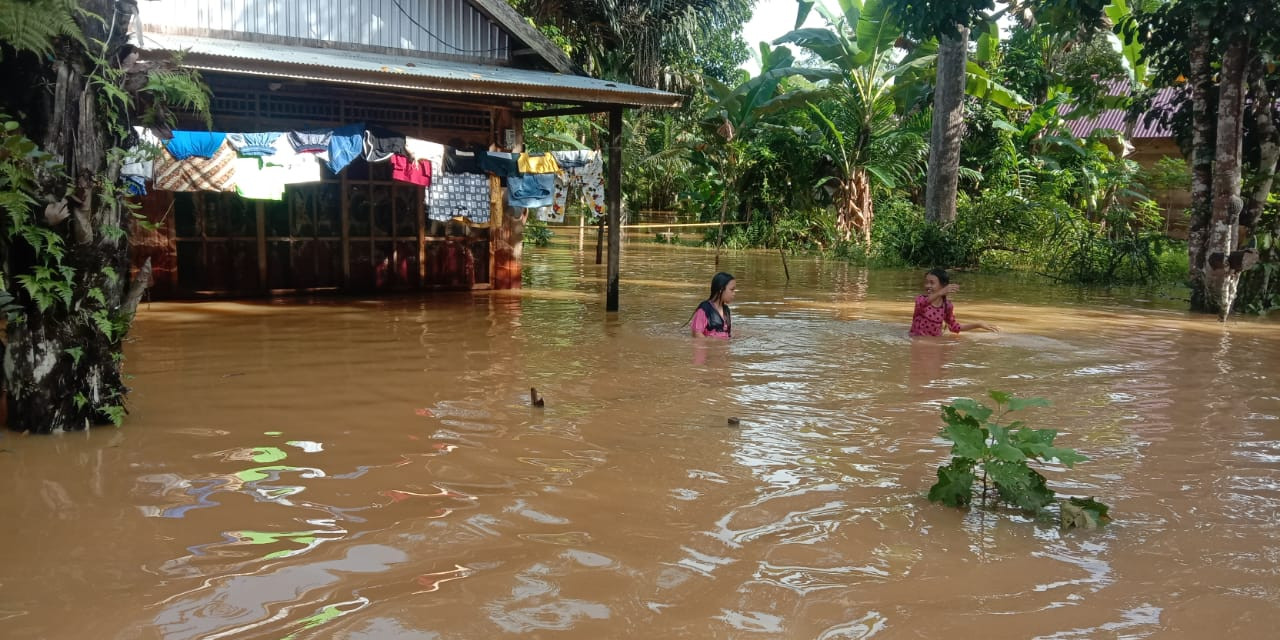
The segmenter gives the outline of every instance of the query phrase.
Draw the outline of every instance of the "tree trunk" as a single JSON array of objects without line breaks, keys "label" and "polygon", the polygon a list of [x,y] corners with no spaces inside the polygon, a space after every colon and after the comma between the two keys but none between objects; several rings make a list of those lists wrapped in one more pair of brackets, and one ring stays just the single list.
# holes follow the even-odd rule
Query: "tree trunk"
[{"label": "tree trunk", "polygon": [[1208,224],[1212,211],[1211,187],[1213,175],[1214,150],[1213,141],[1213,123],[1208,94],[1212,81],[1209,55],[1210,43],[1208,35],[1203,28],[1195,26],[1190,38],[1194,45],[1189,52],[1191,97],[1192,103],[1192,147],[1191,204],[1188,243],[1189,265],[1189,278],[1191,289],[1190,305],[1192,310],[1205,311],[1210,309],[1205,279],[1204,262]]},{"label": "tree trunk", "polygon": [[956,206],[960,152],[963,130],[963,100],[965,85],[969,28],[965,26],[959,28],[958,37],[941,37],[937,61],[937,71],[930,141],[926,198],[926,219],[939,224],[953,221],[956,216]]},{"label": "tree trunk", "polygon": [[[66,256],[56,261],[47,250],[16,239],[5,270],[13,276],[31,276],[52,264],[69,287],[69,298],[41,304],[26,287],[14,291],[23,319],[8,323],[4,370],[9,396],[10,428],[41,433],[77,429],[123,418],[124,393],[121,343],[146,282],[130,285],[126,205],[118,187],[119,157],[108,159],[107,150],[122,145],[119,132],[128,128],[106,109],[118,108],[104,99],[96,83],[122,81],[118,68],[96,67],[80,45],[66,38],[58,41],[53,57],[41,58],[26,54],[4,56],[6,77],[24,77],[31,91],[2,98],[3,111],[25,114],[22,131],[65,164],[65,175],[39,177],[37,199],[71,214],[63,220],[33,210],[31,219],[60,236]],[[89,43],[110,65],[119,63],[134,5],[128,0],[81,1],[82,8],[97,15],[76,17]]]},{"label": "tree trunk", "polygon": [[842,242],[852,242],[854,232],[857,227],[857,221],[860,215],[857,211],[855,197],[855,191],[851,183],[851,179],[841,182],[839,186],[834,193],[834,202],[836,209],[836,229]]},{"label": "tree trunk", "polygon": [[871,245],[871,235],[874,211],[871,195],[871,187],[869,174],[864,170],[858,169],[853,172],[853,183],[855,190],[855,211],[859,212],[858,218],[860,226],[861,243],[869,249]]},{"label": "tree trunk", "polygon": [[1216,160],[1213,173],[1213,209],[1206,235],[1205,268],[1208,311],[1216,312],[1222,320],[1229,314],[1235,298],[1241,267],[1232,265],[1230,259],[1237,246],[1240,218],[1244,204],[1241,198],[1242,176],[1241,171],[1245,86],[1249,44],[1247,37],[1235,36],[1228,44],[1223,56],[1220,73],[1218,115],[1216,138]]},{"label": "tree trunk", "polygon": [[1252,111],[1255,119],[1255,132],[1260,143],[1260,157],[1250,197],[1246,203],[1240,219],[1241,234],[1239,240],[1240,245],[1246,243],[1252,234],[1265,206],[1272,187],[1277,166],[1280,161],[1280,132],[1275,121],[1275,96],[1269,89],[1260,68],[1251,82],[1254,98]]},{"label": "tree trunk", "polygon": [[[717,230],[717,240],[715,258],[715,268],[719,268],[720,253],[724,242],[724,225],[731,198],[736,196],[738,169],[736,161],[737,154],[732,146],[734,134],[732,126],[726,120],[721,130],[729,147],[722,170],[725,188],[722,198],[722,203]],[[724,133],[727,126],[728,134]]]},{"label": "tree trunk", "polygon": [[720,255],[724,240],[724,225],[731,191],[727,188],[722,197],[722,202],[717,229],[717,236],[715,258],[715,266],[718,270],[719,265]]},{"label": "tree trunk", "polygon": [[859,243],[870,247],[873,212],[869,175],[866,170],[861,168],[855,168],[850,171],[849,178],[841,182],[836,192],[837,220],[837,229],[845,243],[851,241],[856,234]]}]

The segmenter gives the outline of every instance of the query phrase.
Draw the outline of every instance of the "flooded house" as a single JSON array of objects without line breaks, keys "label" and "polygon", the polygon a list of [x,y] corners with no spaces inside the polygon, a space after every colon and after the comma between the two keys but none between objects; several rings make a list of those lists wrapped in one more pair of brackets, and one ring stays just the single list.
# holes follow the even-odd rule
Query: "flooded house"
[{"label": "flooded house", "polygon": [[[1182,154],[1171,127],[1151,113],[1169,111],[1180,89],[1174,87],[1166,87],[1158,90],[1147,111],[1132,118],[1125,108],[1110,108],[1082,117],[1072,117],[1072,107],[1062,104],[1058,113],[1067,119],[1066,126],[1074,138],[1096,137],[1105,141],[1117,156],[1133,160],[1146,172],[1157,172],[1160,168],[1158,164],[1168,157],[1185,169],[1185,175],[1164,176],[1160,184],[1155,184],[1148,195],[1159,207],[1164,218],[1165,232],[1172,237],[1183,239],[1187,237],[1189,221],[1187,211],[1191,205],[1189,164]],[[1132,92],[1127,82],[1113,81],[1105,83],[1108,95],[1115,97],[1128,96]]]},{"label": "flooded house", "polygon": [[[170,185],[157,165],[155,183],[139,185],[140,214],[159,226],[140,225],[133,230],[134,266],[151,261],[154,298],[275,295],[328,291],[369,292],[426,289],[519,288],[524,208],[513,207],[505,178],[476,168],[471,153],[553,151],[525,145],[523,122],[532,118],[607,112],[612,146],[603,152],[611,238],[617,239],[622,108],[677,106],[679,95],[589,77],[503,0],[147,0],[140,2],[134,32],[142,59],[166,59],[177,54],[184,66],[199,70],[211,91],[211,127],[195,115],[178,123],[178,129],[229,134],[228,139],[264,151],[272,134],[322,154],[302,177],[262,194],[239,187]],[[406,137],[448,155],[424,177],[385,159]],[[346,131],[364,147],[337,163],[341,150],[319,141]],[[616,309],[617,241],[610,243],[610,309]]]}]

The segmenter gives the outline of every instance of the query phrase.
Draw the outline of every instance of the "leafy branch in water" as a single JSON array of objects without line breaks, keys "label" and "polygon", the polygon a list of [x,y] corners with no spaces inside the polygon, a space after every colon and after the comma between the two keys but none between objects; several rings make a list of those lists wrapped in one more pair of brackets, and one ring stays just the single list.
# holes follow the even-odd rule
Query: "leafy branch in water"
[{"label": "leafy branch in water", "polygon": [[548,246],[554,233],[544,222],[536,218],[531,217],[527,223],[524,232],[524,240],[531,241],[538,247],[544,247]]},{"label": "leafy branch in water", "polygon": [[[1029,513],[1040,513],[1057,501],[1056,494],[1047,485],[1045,477],[1028,464],[1036,460],[1046,463],[1056,461],[1069,468],[1088,459],[1072,449],[1053,446],[1058,431],[1051,429],[1032,429],[1017,421],[1000,423],[1008,413],[1032,407],[1048,407],[1050,402],[1042,398],[1017,398],[1001,391],[990,391],[989,396],[997,404],[995,409],[969,398],[959,399],[942,408],[944,427],[939,435],[953,443],[950,463],[938,469],[936,483],[929,489],[929,500],[955,507],[971,506],[980,470],[982,506],[986,507],[990,489],[995,488],[995,498]],[[1091,498],[1071,498],[1060,503],[1060,525],[1065,529],[1076,527],[1095,528],[1110,521],[1107,506]]]}]

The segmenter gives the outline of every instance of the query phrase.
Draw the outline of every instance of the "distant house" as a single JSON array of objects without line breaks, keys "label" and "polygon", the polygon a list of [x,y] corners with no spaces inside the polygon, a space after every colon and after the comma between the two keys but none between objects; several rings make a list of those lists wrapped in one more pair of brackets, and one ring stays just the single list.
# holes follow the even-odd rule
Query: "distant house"
[{"label": "distant house", "polygon": [[[573,113],[609,112],[620,133],[622,108],[673,107],[681,101],[676,94],[588,77],[503,0],[141,0],[133,30],[143,61],[180,54],[183,65],[199,70],[211,89],[214,132],[311,132],[361,124],[461,150],[510,149],[522,144],[525,119]],[[140,199],[144,216],[163,225],[157,231],[133,230],[134,266],[150,258],[156,297],[283,294],[330,290],[360,292],[441,288],[510,288],[520,286],[522,221],[506,202],[504,185],[495,177],[472,173],[480,182],[459,187],[477,216],[440,216],[432,207],[424,187],[393,178],[392,162],[354,162],[334,172],[326,165],[320,178],[285,188],[282,199],[248,199],[231,192],[153,189]],[[203,120],[191,119],[178,128],[204,130]]]},{"label": "distant house", "polygon": [[[1068,120],[1067,125],[1074,137],[1086,138],[1096,134],[1114,138],[1116,142],[1113,148],[1149,171],[1164,157],[1184,160],[1170,128],[1158,122],[1147,124],[1144,117],[1139,117],[1136,122],[1130,123],[1126,121],[1126,111],[1122,109],[1107,109],[1094,116]],[[1189,188],[1159,189],[1151,195],[1165,213],[1167,232],[1178,237],[1185,237],[1187,224],[1184,212],[1191,204]],[[1153,102],[1152,109],[1162,109],[1171,103],[1179,89],[1167,87],[1159,90]],[[1128,82],[1108,82],[1108,93],[1113,96],[1126,95],[1129,90]],[[1064,105],[1058,113],[1065,118],[1070,118],[1071,108]]]}]

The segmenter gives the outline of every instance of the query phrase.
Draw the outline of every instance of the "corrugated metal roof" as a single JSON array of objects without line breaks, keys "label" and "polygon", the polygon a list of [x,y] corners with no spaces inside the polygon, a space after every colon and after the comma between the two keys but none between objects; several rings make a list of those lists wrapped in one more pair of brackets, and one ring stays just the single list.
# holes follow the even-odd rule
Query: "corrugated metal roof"
[{"label": "corrugated metal roof", "polygon": [[245,34],[313,41],[292,43],[320,47],[345,44],[405,50],[411,55],[446,55],[471,58],[490,63],[510,60],[511,40],[507,32],[466,0],[253,0],[152,0],[138,4],[138,18],[147,31],[223,37],[222,33]]},{"label": "corrugated metal roof", "polygon": [[[1067,125],[1073,136],[1081,138],[1087,137],[1098,129],[1110,129],[1124,133],[1127,129],[1126,111],[1122,109],[1107,109],[1094,116],[1067,121]],[[1130,139],[1169,138],[1173,135],[1171,130],[1159,122],[1145,123],[1145,114],[1134,123]],[[1162,109],[1168,106],[1176,95],[1179,88],[1167,87],[1159,90],[1153,102],[1152,110]],[[1107,83],[1108,95],[1121,96],[1130,94],[1127,82],[1113,81]],[[1073,110],[1069,105],[1061,105],[1058,110],[1060,117],[1069,118]]]},{"label": "corrugated metal roof", "polygon": [[172,34],[146,33],[142,38],[144,51],[184,52],[183,65],[196,69],[246,75],[287,78],[424,91],[493,96],[523,100],[564,103],[593,103],[628,106],[676,107],[681,103],[681,95],[653,89],[581,76],[469,63],[334,49],[325,49]]}]

